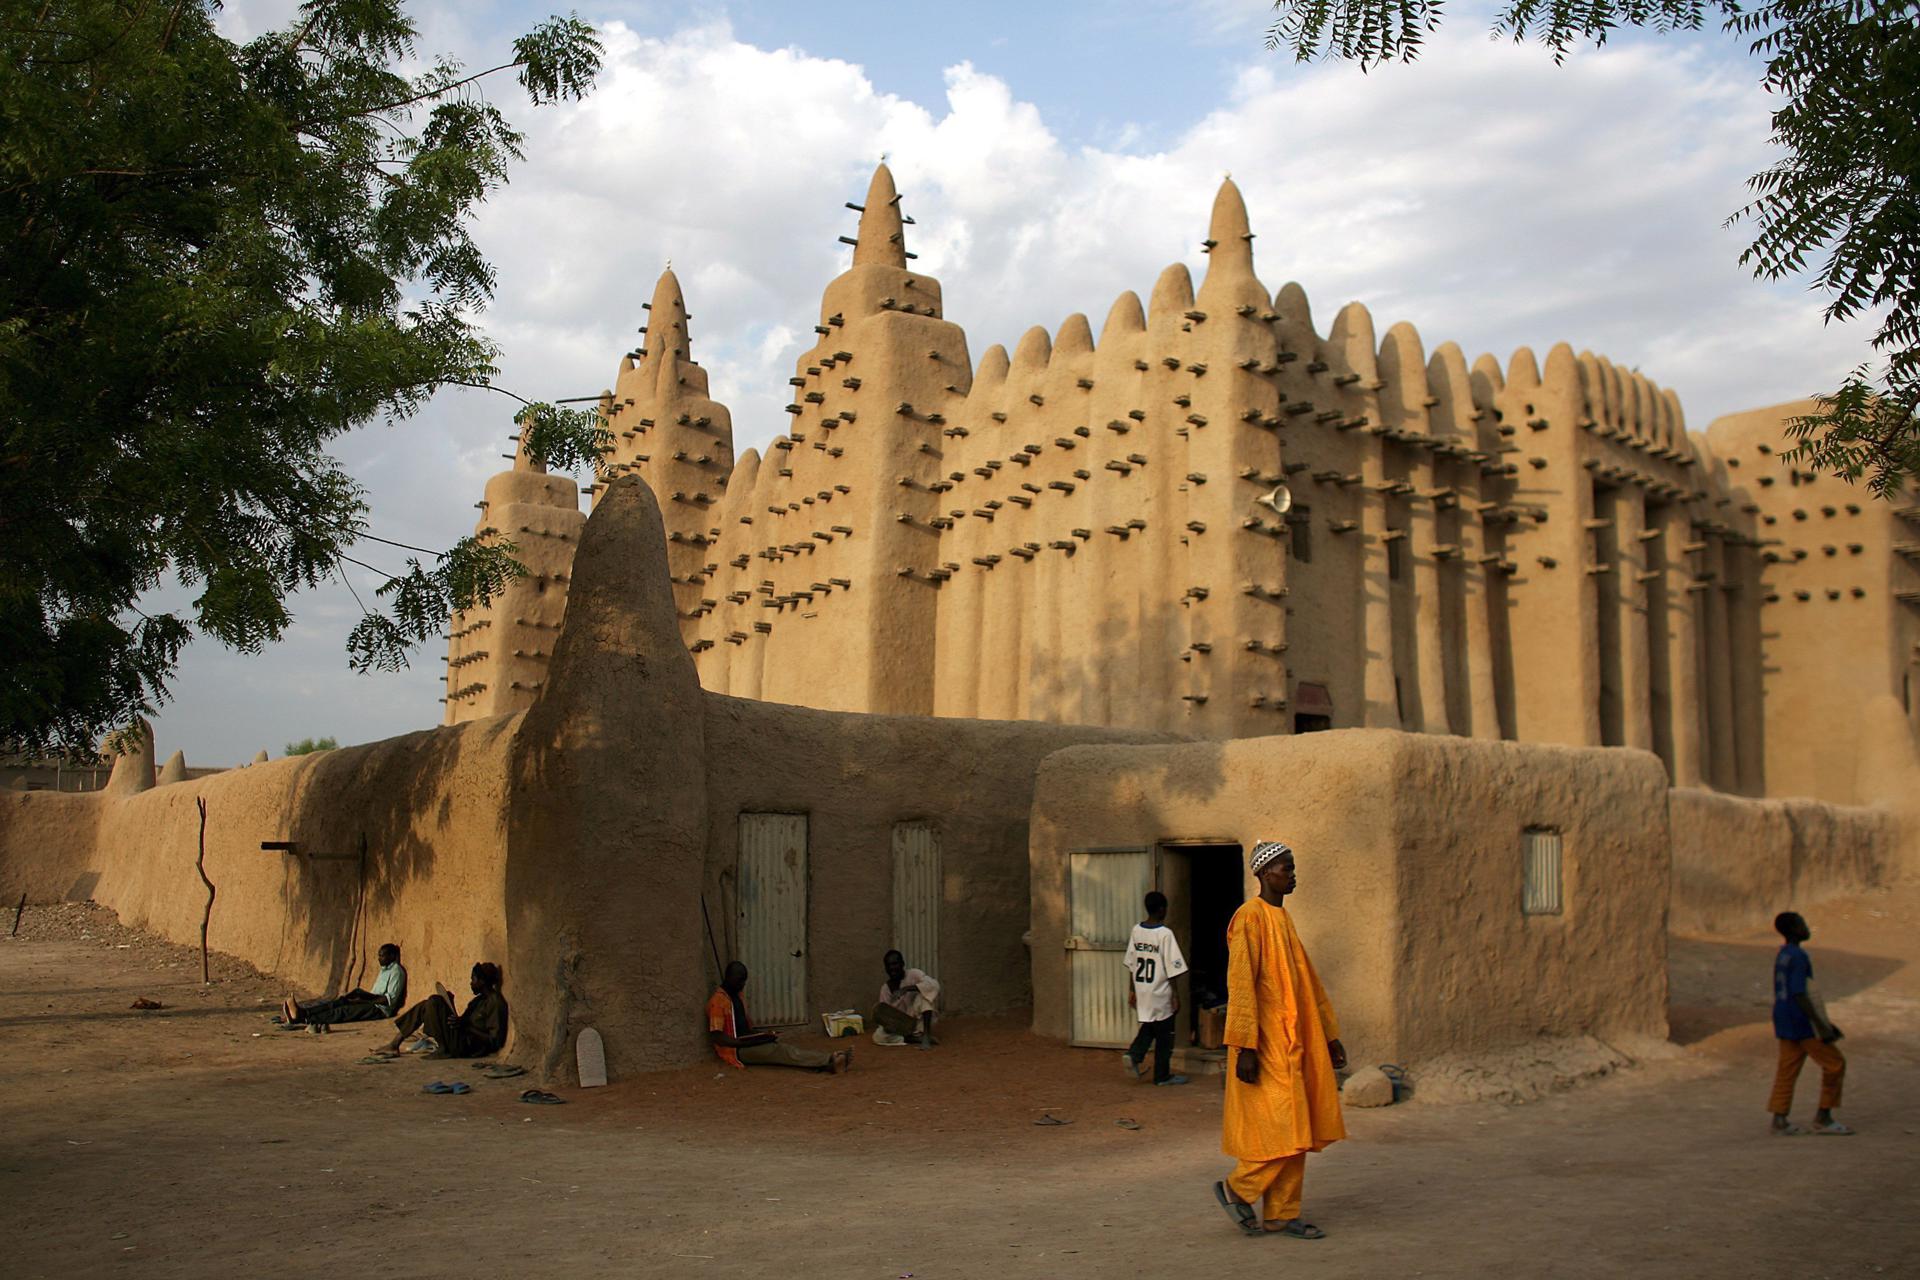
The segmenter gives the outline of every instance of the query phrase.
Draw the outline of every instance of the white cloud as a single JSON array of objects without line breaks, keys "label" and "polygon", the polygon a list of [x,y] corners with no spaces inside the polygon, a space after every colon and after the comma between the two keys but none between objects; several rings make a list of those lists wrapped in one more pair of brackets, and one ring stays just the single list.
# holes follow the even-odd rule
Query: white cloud
[{"label": "white cloud", "polygon": [[[1098,320],[1121,289],[1145,291],[1168,260],[1199,265],[1208,207],[1221,173],[1232,170],[1248,196],[1268,285],[1300,278],[1323,318],[1352,297],[1367,302],[1383,324],[1411,318],[1432,344],[1453,337],[1474,351],[1569,340],[1640,366],[1680,391],[1694,418],[1818,389],[1861,354],[1862,334],[1821,330],[1815,300],[1755,284],[1735,262],[1743,237],[1720,223],[1742,201],[1742,180],[1765,162],[1766,100],[1750,77],[1687,46],[1648,42],[1582,55],[1558,69],[1538,49],[1488,41],[1476,28],[1439,37],[1420,64],[1361,73],[1340,63],[1305,67],[1260,54],[1220,90],[1218,105],[1161,151],[1067,146],[1014,87],[965,63],[946,72],[946,101],[934,108],[877,92],[861,69],[843,61],[753,47],[719,21],[659,39],[611,28],[603,89],[579,108],[534,119],[532,165],[488,212],[483,231],[504,269],[496,322],[516,371],[533,366],[588,391],[605,383],[662,261],[674,258],[688,287],[697,354],[714,368],[716,393],[733,407],[741,445],[762,443],[782,427],[783,379],[825,284],[845,260],[835,237],[851,227],[841,201],[859,198],[873,158],[887,151],[918,223],[909,238],[979,349],[1082,309]],[[783,359],[770,355],[768,337],[785,329],[794,338]]]},{"label": "white cloud", "polygon": [[[1343,302],[1366,301],[1380,326],[1411,319],[1431,346],[1452,338],[1473,354],[1567,340],[1635,366],[1679,392],[1696,427],[1715,414],[1814,392],[1866,354],[1864,331],[1821,327],[1817,299],[1796,287],[1762,287],[1735,263],[1745,234],[1720,226],[1764,162],[1768,103],[1745,64],[1712,61],[1695,44],[1648,41],[1582,54],[1558,69],[1539,49],[1489,41],[1471,22],[1433,40],[1420,64],[1361,73],[1343,63],[1302,66],[1251,47],[1206,114],[1185,126],[1156,117],[1152,80],[1136,77],[1103,113],[1142,122],[1109,131],[1104,146],[1066,143],[1015,85],[962,63],[946,71],[944,103],[918,103],[878,91],[859,65],[796,50],[755,47],[719,20],[655,38],[609,23],[603,82],[585,103],[516,114],[528,130],[529,161],[483,213],[479,232],[502,283],[487,325],[505,350],[504,381],[528,396],[586,395],[608,384],[666,258],[687,286],[695,353],[711,370],[714,395],[732,407],[738,446],[761,445],[784,426],[785,379],[814,322],[821,289],[847,261],[842,245],[875,158],[887,151],[916,223],[908,241],[946,288],[947,315],[967,328],[975,353],[1082,310],[1098,325],[1119,291],[1146,292],[1169,260],[1199,268],[1208,212],[1221,173],[1230,169],[1248,197],[1263,281],[1304,283],[1322,329]],[[337,619],[310,608],[298,642],[243,661],[197,645],[162,733],[187,738],[206,760],[243,759],[249,742],[332,732],[353,741],[434,721],[438,663],[430,652],[412,676],[374,688],[344,675],[338,644],[353,614],[348,600]],[[341,451],[372,492],[378,532],[419,545],[443,546],[471,526],[471,504],[503,448],[509,408],[479,392],[445,394],[417,423],[362,433]],[[209,711],[209,688],[243,668],[262,694],[254,716]],[[1219,0],[1211,13],[1242,15],[1240,0]],[[1174,139],[1161,149],[1138,148],[1142,136]]]}]

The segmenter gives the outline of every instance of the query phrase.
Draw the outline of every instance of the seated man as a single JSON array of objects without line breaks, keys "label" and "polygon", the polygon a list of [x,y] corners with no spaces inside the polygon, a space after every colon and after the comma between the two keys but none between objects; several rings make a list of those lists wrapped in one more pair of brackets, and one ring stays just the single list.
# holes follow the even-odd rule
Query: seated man
[{"label": "seated man", "polygon": [[377,956],[380,969],[371,991],[356,988],[335,998],[298,1002],[289,996],[283,1004],[284,1024],[290,1028],[307,1027],[316,1029],[334,1024],[395,1018],[406,1003],[407,973],[400,961],[400,948],[394,943],[385,943],[378,949]]},{"label": "seated man", "polygon": [[776,1032],[755,1029],[745,1010],[740,994],[748,980],[748,970],[742,962],[734,961],[727,965],[719,988],[708,1001],[706,1009],[709,1026],[709,1039],[721,1061],[732,1067],[741,1068],[750,1065],[773,1065],[840,1073],[851,1067],[852,1050],[842,1050],[829,1054],[780,1044]]},{"label": "seated man", "polygon": [[879,1003],[874,1012],[874,1040],[878,1045],[893,1046],[910,1043],[928,1050],[937,1043],[932,1033],[936,1005],[940,992],[939,983],[921,970],[907,968],[901,951],[889,950],[883,960],[887,977],[880,990]]},{"label": "seated man", "polygon": [[456,1015],[451,993],[438,983],[435,994],[409,1008],[395,1020],[396,1034],[384,1047],[385,1052],[397,1052],[404,1041],[419,1031],[433,1038],[437,1048],[435,1056],[446,1058],[474,1058],[496,1053],[507,1039],[509,1008],[501,992],[502,975],[498,965],[482,961],[472,967],[470,982],[473,995],[465,1011]]}]

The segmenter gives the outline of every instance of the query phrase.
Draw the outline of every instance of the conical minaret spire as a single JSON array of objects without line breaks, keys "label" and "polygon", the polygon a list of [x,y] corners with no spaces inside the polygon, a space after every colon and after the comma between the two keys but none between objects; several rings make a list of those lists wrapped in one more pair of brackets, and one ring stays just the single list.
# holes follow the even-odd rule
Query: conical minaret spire
[{"label": "conical minaret spire", "polygon": [[646,349],[648,361],[655,370],[655,385],[670,384],[677,361],[691,361],[687,313],[682,289],[675,273],[669,267],[658,278],[650,305]]},{"label": "conical minaret spire", "polygon": [[1221,184],[1214,200],[1207,242],[1208,264],[1199,294],[1202,307],[1251,305],[1264,309],[1266,299],[1254,273],[1250,226],[1244,200],[1236,184],[1228,177]]},{"label": "conical minaret spire", "polygon": [[1211,215],[1208,241],[1209,253],[1209,270],[1252,270],[1251,230],[1244,200],[1238,187],[1230,177],[1223,180],[1217,192]]},{"label": "conical minaret spire", "polygon": [[884,162],[874,172],[861,214],[853,260],[855,266],[872,264],[900,268],[907,266],[903,221],[899,207],[900,197],[890,170]]}]

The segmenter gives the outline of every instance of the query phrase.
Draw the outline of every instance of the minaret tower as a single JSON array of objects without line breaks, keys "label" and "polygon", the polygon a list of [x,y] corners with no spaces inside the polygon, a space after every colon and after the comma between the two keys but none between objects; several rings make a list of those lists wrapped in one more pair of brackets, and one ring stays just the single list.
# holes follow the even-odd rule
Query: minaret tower
[{"label": "minaret tower", "polygon": [[850,269],[827,285],[813,346],[797,362],[791,433],[774,441],[757,475],[752,517],[761,581],[744,613],[753,631],[765,636],[764,698],[838,709],[910,714],[933,712],[934,635],[940,553],[934,485],[943,476],[949,414],[965,401],[972,375],[963,331],[944,319],[940,283],[908,269],[900,197],[885,163],[874,174],[861,213]]},{"label": "minaret tower", "polygon": [[526,710],[544,688],[548,663],[564,617],[573,557],[585,518],[579,509],[579,487],[568,477],[547,474],[546,466],[528,453],[523,429],[509,470],[494,475],[486,487],[474,533],[483,541],[510,541],[527,574],[511,581],[485,605],[454,613],[449,625],[444,724]]},{"label": "minaret tower", "polygon": [[691,359],[686,305],[680,283],[670,267],[659,277],[648,312],[644,347],[622,359],[613,392],[603,403],[604,422],[613,436],[613,450],[604,458],[594,490],[596,500],[605,482],[626,474],[639,474],[655,492],[663,514],[668,542],[669,569],[683,634],[691,643],[699,621],[715,607],[710,585],[716,566],[710,549],[718,533],[713,509],[726,488],[734,463],[732,428],[728,409],[710,398],[707,372]]}]

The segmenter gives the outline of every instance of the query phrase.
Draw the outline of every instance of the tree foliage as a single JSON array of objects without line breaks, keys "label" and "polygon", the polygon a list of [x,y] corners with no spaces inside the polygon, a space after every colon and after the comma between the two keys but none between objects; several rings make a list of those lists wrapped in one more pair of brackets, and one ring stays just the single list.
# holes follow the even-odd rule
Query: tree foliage
[{"label": "tree foliage", "polygon": [[[341,576],[368,524],[363,491],[327,451],[337,436],[379,418],[406,418],[445,384],[492,386],[496,351],[472,318],[493,292],[495,273],[469,234],[470,215],[521,157],[522,136],[481,90],[485,77],[511,71],[536,106],[585,94],[599,68],[600,45],[578,17],[552,18],[518,39],[501,65],[475,72],[443,58],[416,72],[416,33],[403,0],[308,0],[286,28],[239,46],[216,30],[217,0],[0,0],[0,653],[0,742],[81,747],[161,701],[181,650],[196,631],[248,653],[285,633],[290,593]],[[449,610],[484,598],[519,568],[509,544],[466,539],[381,588],[392,614],[354,634],[355,666],[389,667],[442,626]],[[536,403],[521,410],[534,443],[559,465],[577,465],[607,443],[589,414]],[[171,577],[198,591],[189,611],[140,614],[141,597]]]},{"label": "tree foliage", "polygon": [[[1779,0],[1749,7],[1734,0],[1511,0],[1493,21],[1495,35],[1544,43],[1558,63],[1583,42],[1602,45],[1619,29],[1695,30],[1714,17],[1764,62],[1763,83],[1779,100],[1770,127],[1783,158],[1748,181],[1752,199],[1728,220],[1750,224],[1756,237],[1739,259],[1765,280],[1807,276],[1825,296],[1828,321],[1880,315],[1873,345],[1879,360],[1861,364],[1820,400],[1820,411],[1788,424],[1797,444],[1787,457],[1859,482],[1888,497],[1920,476],[1920,5],[1911,0]],[[1442,19],[1444,0],[1279,0],[1268,48],[1290,47],[1301,61],[1328,54],[1355,61],[1364,69],[1389,61],[1412,61]]]},{"label": "tree foliage", "polygon": [[339,744],[333,736],[327,736],[318,738],[308,737],[295,742],[286,743],[285,752],[286,756],[296,756],[337,749]]}]

